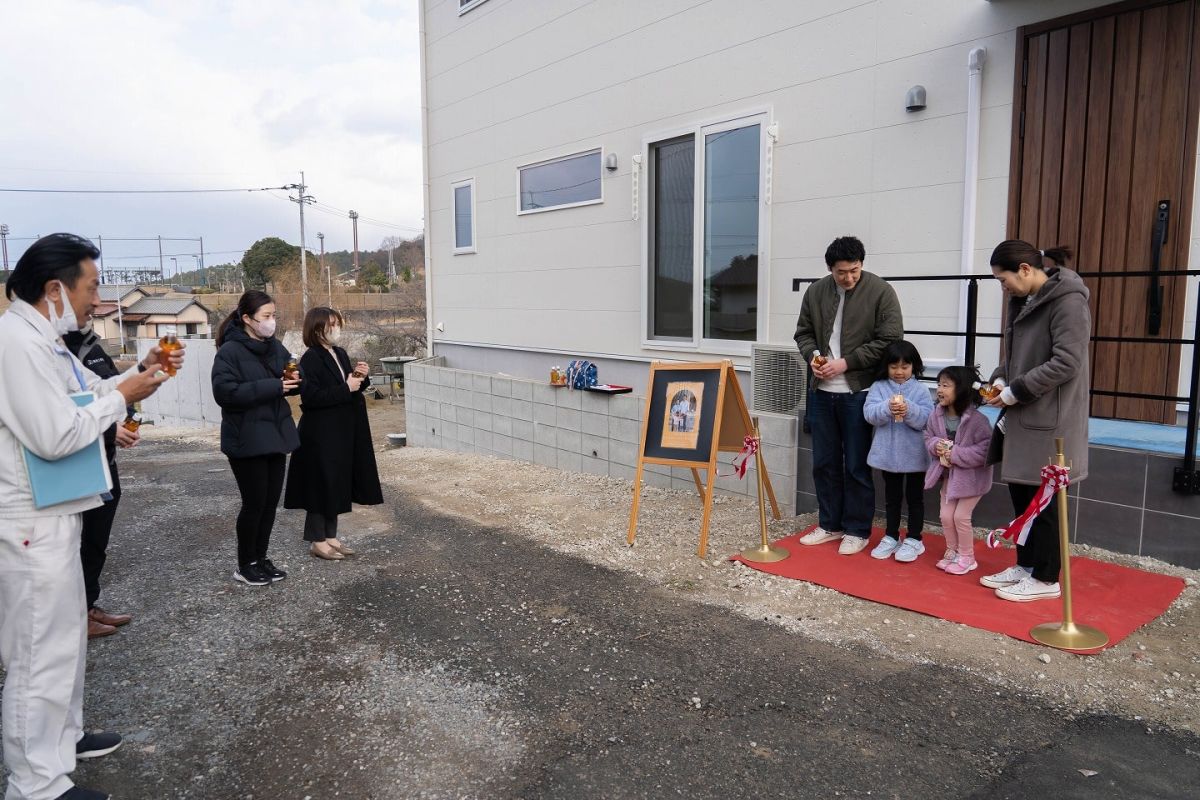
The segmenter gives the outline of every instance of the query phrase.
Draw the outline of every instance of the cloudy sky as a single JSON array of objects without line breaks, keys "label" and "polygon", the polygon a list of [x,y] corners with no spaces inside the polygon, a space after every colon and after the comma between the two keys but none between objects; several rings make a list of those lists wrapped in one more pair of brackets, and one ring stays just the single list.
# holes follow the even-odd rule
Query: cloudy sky
[{"label": "cloudy sky", "polygon": [[[322,205],[306,214],[308,246],[317,250],[316,231],[324,231],[327,251],[351,247],[351,228],[346,209],[394,228],[359,219],[360,247],[376,247],[385,235],[415,236],[421,225],[420,88],[416,0],[42,0],[6,3],[0,52],[0,188],[75,189],[177,189],[275,187],[297,182],[303,168],[311,193]],[[0,193],[0,222],[10,225],[10,265],[27,243],[20,238],[61,230],[107,239],[149,237],[203,237],[208,265],[239,259],[242,250],[258,238],[272,235],[299,242],[298,208],[279,191],[245,194],[97,195]],[[157,265],[157,243],[105,241],[106,266]],[[177,255],[180,269],[192,267],[196,243],[169,242],[163,249]]]}]

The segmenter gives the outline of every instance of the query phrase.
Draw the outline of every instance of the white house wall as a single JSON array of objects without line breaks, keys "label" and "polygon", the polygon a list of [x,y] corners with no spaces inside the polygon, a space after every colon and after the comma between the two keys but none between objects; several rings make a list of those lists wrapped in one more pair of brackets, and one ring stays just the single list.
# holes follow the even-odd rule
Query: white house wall
[{"label": "white house wall", "polygon": [[[791,291],[792,278],[824,275],[823,250],[835,235],[856,234],[867,244],[869,268],[885,275],[959,272],[968,54],[974,46],[988,49],[983,75],[975,270],[984,273],[991,248],[1006,237],[1016,27],[1105,4],[1083,0],[1038,3],[1033,0],[895,0],[824,2],[720,0],[489,0],[460,17],[455,0],[429,0],[425,1],[430,198],[427,216],[432,269],[432,322],[443,327],[435,342],[493,345],[639,358],[706,356],[643,347],[642,313],[645,276],[642,223],[633,219],[631,162],[653,132],[770,107],[778,127],[767,243],[770,267],[759,274],[769,286],[767,337],[773,344],[790,342],[802,296]],[[518,217],[515,173],[519,165],[598,147],[617,156],[619,169],[603,175],[603,204]],[[908,328],[939,329],[958,325],[958,288],[949,284],[900,284]],[[476,254],[451,256],[450,185],[465,178],[475,178]],[[982,330],[995,329],[1000,303],[996,286],[981,292]],[[916,83],[928,88],[928,108],[916,114],[904,111],[905,92]],[[951,339],[920,342],[930,357],[954,357]],[[979,348],[986,368],[998,349],[991,342]]]}]

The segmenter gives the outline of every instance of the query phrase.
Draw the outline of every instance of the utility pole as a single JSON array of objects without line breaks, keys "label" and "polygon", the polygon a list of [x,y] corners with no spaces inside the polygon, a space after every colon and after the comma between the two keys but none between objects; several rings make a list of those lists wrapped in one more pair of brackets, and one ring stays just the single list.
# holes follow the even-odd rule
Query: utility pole
[{"label": "utility pole", "polygon": [[199,247],[200,251],[199,256],[199,269],[202,270],[202,276],[203,284],[206,288],[208,285],[208,274],[204,262],[204,252],[203,237],[199,237]]},{"label": "utility pole", "polygon": [[323,232],[318,232],[317,235],[320,245],[320,270],[325,273],[327,278],[328,298],[328,307],[332,308],[332,289],[330,272],[325,263],[325,255],[324,240],[325,236]]},{"label": "utility pole", "polygon": [[7,237],[9,235],[10,229],[7,224],[0,224],[0,249],[2,249],[2,256],[3,270],[7,272],[8,270]]},{"label": "utility pole", "polygon": [[394,248],[388,248],[388,268],[389,284],[395,285],[396,281],[396,275],[394,259]]},{"label": "utility pole", "polygon": [[160,281],[161,284],[163,281],[163,274],[164,267],[163,263],[162,240],[161,234],[157,237],[158,243],[159,273]]},{"label": "utility pole", "polygon": [[[179,274],[178,266],[178,262],[176,257],[170,257],[170,259],[173,263],[173,275],[176,276]],[[163,282],[166,283],[166,281]]]},{"label": "utility pole", "polygon": [[349,210],[349,217],[352,221],[353,235],[353,267],[356,277],[359,270],[359,251],[357,227],[357,221],[359,217],[358,213],[353,210]]},{"label": "utility pole", "polygon": [[306,251],[304,217],[304,206],[315,202],[315,198],[305,194],[307,187],[305,183],[304,172],[300,171],[300,183],[291,185],[289,189],[297,189],[298,197],[288,197],[294,202],[298,203],[300,210],[300,234],[301,240],[300,245],[302,305],[305,316],[309,309],[309,303],[308,280],[306,264]]}]

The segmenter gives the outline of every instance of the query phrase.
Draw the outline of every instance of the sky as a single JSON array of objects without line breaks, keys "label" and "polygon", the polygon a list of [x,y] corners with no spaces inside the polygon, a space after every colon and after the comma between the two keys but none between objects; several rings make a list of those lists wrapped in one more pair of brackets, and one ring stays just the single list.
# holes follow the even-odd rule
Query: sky
[{"label": "sky", "polygon": [[[359,247],[376,248],[385,236],[418,236],[422,224],[419,54],[416,0],[154,0],[119,2],[100,0],[40,0],[6,4],[0,45],[0,188],[63,189],[174,189],[279,187],[299,182],[302,169],[317,206],[306,209],[306,242],[311,251],[318,251],[317,231],[324,231],[327,251],[351,248],[350,208],[359,212]],[[0,222],[10,225],[9,266],[29,243],[25,238],[62,230],[104,240],[105,267],[158,267],[158,242],[118,242],[121,238],[202,237],[207,265],[239,261],[242,251],[260,237],[278,236],[294,244],[300,240],[298,208],[282,190],[269,193],[93,195],[0,192]],[[193,268],[200,243],[166,240],[167,269],[173,254],[180,270]]]}]

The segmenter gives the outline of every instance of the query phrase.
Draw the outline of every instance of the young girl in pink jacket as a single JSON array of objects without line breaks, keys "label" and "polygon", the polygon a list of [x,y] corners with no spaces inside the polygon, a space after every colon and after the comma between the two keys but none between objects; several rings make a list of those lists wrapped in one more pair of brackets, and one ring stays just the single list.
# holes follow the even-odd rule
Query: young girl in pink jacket
[{"label": "young girl in pink jacket", "polygon": [[925,445],[933,461],[926,474],[925,488],[930,489],[941,483],[941,518],[947,550],[936,566],[950,574],[962,575],[976,569],[972,515],[974,508],[991,487],[993,470],[986,462],[992,432],[990,422],[978,409],[980,397],[974,387],[980,379],[977,370],[963,366],[947,367],[939,373],[935,409],[926,426]]}]

